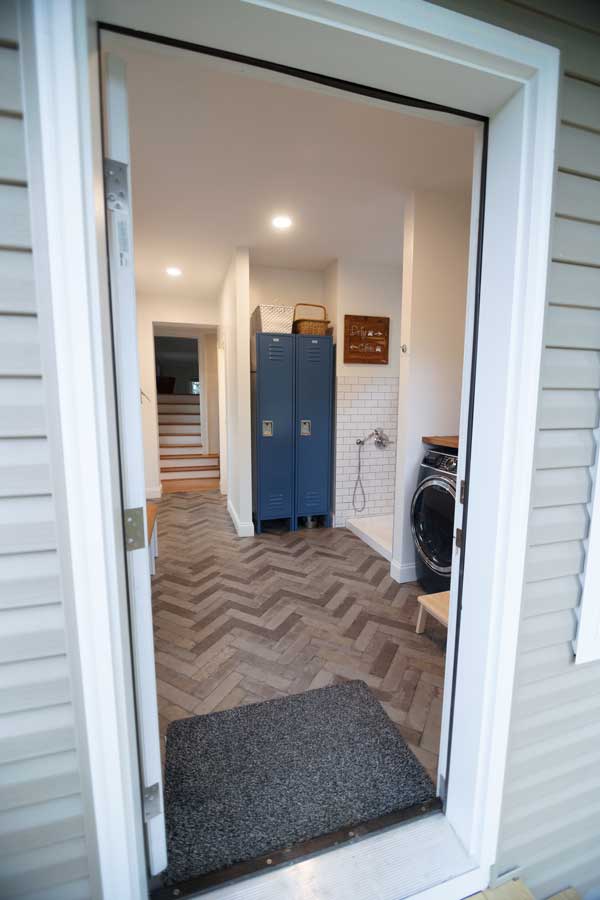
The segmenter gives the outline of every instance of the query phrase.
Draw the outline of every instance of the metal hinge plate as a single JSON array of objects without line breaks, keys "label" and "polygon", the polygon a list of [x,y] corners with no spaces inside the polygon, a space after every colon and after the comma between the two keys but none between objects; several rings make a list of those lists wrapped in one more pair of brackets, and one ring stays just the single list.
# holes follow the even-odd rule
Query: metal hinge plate
[{"label": "metal hinge plate", "polygon": [[127,212],[129,208],[128,185],[128,167],[124,163],[109,159],[104,159],[104,166],[105,192],[106,205],[109,210],[123,212]]},{"label": "metal hinge plate", "polygon": [[158,782],[144,788],[143,795],[143,809],[144,821],[146,822],[153,818],[161,813],[161,804],[159,784]]},{"label": "metal hinge plate", "polygon": [[464,480],[461,480],[460,485],[459,499],[461,504],[464,504],[465,500],[466,485]]},{"label": "metal hinge plate", "polygon": [[462,549],[463,545],[463,533],[462,529],[458,528],[457,527],[455,535],[455,544],[458,549]]},{"label": "metal hinge plate", "polygon": [[138,508],[130,508],[124,510],[124,525],[126,548],[129,551],[140,549],[146,546],[145,534],[144,511],[142,506]]}]

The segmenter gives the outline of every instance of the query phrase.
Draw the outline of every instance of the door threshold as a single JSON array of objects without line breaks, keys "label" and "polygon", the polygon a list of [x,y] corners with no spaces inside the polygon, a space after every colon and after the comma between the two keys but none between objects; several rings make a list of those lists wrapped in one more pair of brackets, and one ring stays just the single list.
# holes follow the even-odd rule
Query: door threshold
[{"label": "door threshold", "polygon": [[253,859],[167,886],[160,887],[150,893],[151,900],[173,900],[177,898],[194,897],[229,883],[262,874],[267,870],[273,870],[333,850],[350,843],[356,843],[369,836],[396,828],[404,823],[430,816],[441,811],[442,803],[439,797],[400,811],[381,816],[363,823],[338,830]]}]

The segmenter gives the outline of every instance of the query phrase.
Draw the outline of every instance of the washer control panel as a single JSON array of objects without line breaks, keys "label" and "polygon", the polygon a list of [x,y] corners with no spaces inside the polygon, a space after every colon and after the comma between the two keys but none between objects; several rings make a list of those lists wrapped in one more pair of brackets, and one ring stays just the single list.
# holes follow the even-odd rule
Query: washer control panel
[{"label": "washer control panel", "polygon": [[454,455],[446,454],[436,451],[427,451],[423,460],[423,464],[447,473],[452,475],[456,475],[457,467],[457,457]]}]

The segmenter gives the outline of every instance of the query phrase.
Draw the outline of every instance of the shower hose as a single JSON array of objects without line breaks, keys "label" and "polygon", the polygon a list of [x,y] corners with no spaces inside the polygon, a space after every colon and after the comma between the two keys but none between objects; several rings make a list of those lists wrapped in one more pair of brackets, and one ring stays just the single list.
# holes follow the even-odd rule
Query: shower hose
[{"label": "shower hose", "polygon": [[[361,457],[364,440],[357,441],[358,447],[358,466],[357,475],[352,498],[352,505],[355,513],[359,513],[365,510],[366,504],[366,496],[362,481],[361,470]],[[360,504],[357,500],[357,497],[360,493],[361,497]]]}]

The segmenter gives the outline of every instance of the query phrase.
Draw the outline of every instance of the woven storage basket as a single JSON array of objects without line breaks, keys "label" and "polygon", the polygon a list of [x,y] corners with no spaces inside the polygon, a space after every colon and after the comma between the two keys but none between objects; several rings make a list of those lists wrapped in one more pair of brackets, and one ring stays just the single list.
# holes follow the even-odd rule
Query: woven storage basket
[{"label": "woven storage basket", "polygon": [[280,305],[269,305],[261,304],[255,308],[250,318],[250,355],[251,371],[256,372],[256,334],[261,332],[274,333],[292,333],[294,313],[293,307]]},{"label": "woven storage basket", "polygon": [[256,307],[253,312],[251,318],[251,330],[253,334],[262,332],[279,333],[291,333],[294,316],[294,311],[292,307],[280,305],[267,305],[261,304]]},{"label": "woven storage basket", "polygon": [[[293,329],[294,333],[303,334],[322,335],[326,335],[329,327],[329,321],[327,318],[327,311],[325,306],[319,304],[303,303],[298,303],[294,308],[294,316]],[[322,310],[323,316],[323,320],[303,318],[296,318],[296,311],[299,307],[310,307]]]}]

